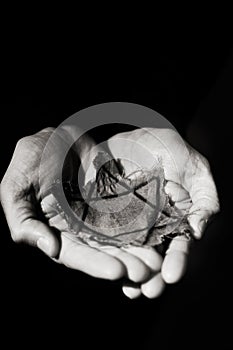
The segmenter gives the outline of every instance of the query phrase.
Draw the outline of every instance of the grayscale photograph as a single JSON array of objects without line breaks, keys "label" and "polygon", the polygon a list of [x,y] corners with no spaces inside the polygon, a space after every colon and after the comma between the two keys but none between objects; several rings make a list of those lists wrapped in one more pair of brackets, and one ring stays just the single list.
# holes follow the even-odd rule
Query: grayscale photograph
[{"label": "grayscale photograph", "polygon": [[1,241],[2,339],[6,338],[7,348],[12,348],[15,339],[19,348],[57,348],[62,342],[65,349],[177,349],[233,349],[233,339],[231,333],[232,297],[232,251],[230,177],[231,173],[231,124],[233,112],[233,54],[231,45],[215,38],[211,41],[191,41],[183,45],[158,49],[150,61],[140,62],[112,60],[106,61],[96,57],[89,63],[78,54],[67,52],[67,57],[74,54],[75,68],[71,68],[68,62],[61,66],[52,59],[47,68],[24,61],[25,68],[17,61],[5,73],[0,102],[2,130],[1,145]]}]

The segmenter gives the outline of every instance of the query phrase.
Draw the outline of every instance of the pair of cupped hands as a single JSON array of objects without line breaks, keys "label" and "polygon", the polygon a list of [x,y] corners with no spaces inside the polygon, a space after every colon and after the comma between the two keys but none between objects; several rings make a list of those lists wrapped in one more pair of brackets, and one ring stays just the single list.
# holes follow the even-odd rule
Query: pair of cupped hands
[{"label": "pair of cupped hands", "polygon": [[[111,246],[93,247],[80,243],[61,231],[59,235],[46,221],[41,219],[41,202],[47,190],[57,178],[58,169],[62,160],[61,155],[64,145],[69,143],[73,140],[75,147],[66,159],[63,174],[65,180],[69,180],[76,176],[77,164],[84,155],[89,154],[89,158],[94,159],[93,142],[89,137],[84,135],[80,140],[76,141],[75,136],[75,128],[71,126],[65,126],[60,128],[50,145],[48,154],[40,172],[42,154],[49,140],[55,129],[47,128],[33,135],[24,137],[18,141],[10,164],[1,183],[1,201],[10,230],[12,238],[15,242],[23,242],[37,247],[57,262],[95,277],[110,280],[122,279],[123,289],[124,294],[132,299],[138,297],[142,294],[148,298],[155,298],[161,294],[166,284],[178,282],[185,272],[190,244],[193,240],[179,237],[173,239],[163,257],[153,248],[143,247],[135,247],[119,248]],[[162,162],[166,182],[165,191],[178,208],[188,215],[188,219],[193,238],[200,239],[210,218],[220,209],[216,189],[208,162],[205,158],[184,141],[177,132],[171,129],[146,128],[136,130],[115,135],[107,141],[108,147],[114,158],[120,152],[123,156],[126,142],[128,154],[134,152],[134,144],[140,144]],[[128,162],[124,164],[126,174],[132,173]],[[87,173],[87,177],[92,178],[89,167]],[[144,157],[139,151],[136,157]]]}]

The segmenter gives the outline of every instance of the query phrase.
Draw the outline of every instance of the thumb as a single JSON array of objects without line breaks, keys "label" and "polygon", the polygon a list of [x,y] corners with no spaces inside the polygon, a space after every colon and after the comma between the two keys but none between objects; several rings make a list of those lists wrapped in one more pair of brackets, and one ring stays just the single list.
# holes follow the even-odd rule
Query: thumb
[{"label": "thumb", "polygon": [[12,187],[14,186],[5,186],[1,183],[1,201],[5,214],[8,225],[10,229],[11,235],[13,240],[18,243],[23,242],[39,248],[49,256],[54,257],[58,255],[60,248],[59,240],[56,236],[54,231],[47,225],[43,222],[38,219],[36,207],[33,199],[33,195],[19,195],[18,191],[13,192]]},{"label": "thumb", "polygon": [[191,240],[185,237],[177,236],[171,242],[165,256],[161,271],[162,272],[162,276],[165,282],[168,283],[175,283],[179,281],[184,274],[186,269],[187,264],[187,260],[189,249],[191,242]]},{"label": "thumb", "polygon": [[218,196],[216,187],[211,171],[210,166],[206,158],[201,155],[197,152],[190,148],[191,156],[191,165],[189,168],[187,165],[186,176],[186,182],[192,202],[193,203],[189,211],[189,215],[188,220],[191,228],[193,232],[193,236],[199,240],[202,236],[207,224],[210,220],[213,215],[219,212],[220,208]]},{"label": "thumb", "polygon": [[200,239],[202,237],[207,225],[211,220],[212,216],[217,212],[217,208],[216,210],[211,210],[203,209],[203,207],[198,207],[197,205],[193,205],[190,210],[190,215],[189,213],[188,221],[192,231],[193,235],[196,239]]},{"label": "thumb", "polygon": [[29,219],[21,225],[20,230],[20,235],[18,232],[17,240],[20,241],[25,242],[33,246],[36,246],[46,254],[51,257],[55,257],[59,254],[60,246],[58,239],[55,234],[47,225],[40,221],[36,219]]}]

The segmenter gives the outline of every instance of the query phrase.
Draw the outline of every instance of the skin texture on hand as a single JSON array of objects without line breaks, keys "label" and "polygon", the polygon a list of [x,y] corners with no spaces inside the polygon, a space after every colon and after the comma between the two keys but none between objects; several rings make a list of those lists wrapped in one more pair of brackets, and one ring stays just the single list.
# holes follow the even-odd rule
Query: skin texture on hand
[{"label": "skin texture on hand", "polygon": [[[57,178],[63,156],[71,137],[75,140],[74,135],[70,135],[69,130],[65,129],[59,130],[47,148],[48,142],[53,132],[53,128],[48,128],[36,134],[24,138],[19,141],[17,145],[10,164],[4,177],[1,184],[1,201],[11,233],[12,239],[16,242],[23,242],[38,247],[55,261],[71,268],[79,270],[95,277],[113,280],[125,277],[136,283],[141,282],[147,278],[150,273],[150,269],[144,261],[128,251],[125,251],[111,247],[104,251],[100,249],[89,247],[76,240],[75,242],[69,237],[62,232],[59,238],[56,232],[44,222],[41,221],[38,215],[38,208],[40,212],[40,203],[47,189]],[[71,153],[64,165],[64,181],[71,180],[76,177],[77,165],[79,161],[78,153],[87,152],[92,145],[89,139],[84,139],[76,145],[76,152]],[[42,171],[39,175],[40,165],[42,155],[45,150],[46,145],[46,156],[42,166]]]},{"label": "skin texture on hand", "polygon": [[[129,281],[123,285],[123,292],[130,298],[135,298],[143,294],[150,299],[161,295],[166,283],[175,283],[181,278],[185,270],[188,250],[190,242],[186,240],[174,239],[171,243],[164,260],[157,251],[151,248],[135,247],[120,249],[112,246],[93,248],[70,238],[62,231],[59,238],[52,227],[41,221],[38,215],[41,200],[46,190],[54,181],[57,177],[64,149],[70,142],[70,138],[75,139],[75,131],[70,132],[70,128],[60,130],[56,137],[50,145],[39,181],[39,169],[41,158],[48,140],[53,132],[53,128],[48,128],[34,135],[23,138],[18,142],[13,157],[1,184],[1,201],[11,233],[13,240],[17,242],[24,242],[38,247],[57,262],[95,277],[114,280],[125,276]],[[167,181],[166,191],[179,208],[185,211],[189,210],[189,221],[195,237],[200,238],[208,219],[219,210],[217,194],[207,160],[185,143],[176,132],[166,129],[148,129],[119,134],[109,140],[108,145],[115,158],[120,150],[122,157],[125,140],[140,142],[153,153],[155,157],[159,156],[163,162],[165,177]],[[64,178],[69,181],[77,176],[76,171],[80,156],[92,147],[92,142],[88,139],[79,143],[76,152],[71,153],[64,165]],[[122,149],[115,143],[119,138],[122,145]],[[125,169],[131,174],[132,170],[125,165]],[[133,145],[131,151],[133,155]]]},{"label": "skin texture on hand", "polygon": [[[147,128],[119,134],[112,137],[108,142],[108,146],[115,158],[119,157],[123,158],[124,152],[126,160],[129,154],[137,154],[136,159],[141,164],[146,161],[143,158],[143,153],[137,152],[137,144],[140,144],[152,153],[154,157],[161,160],[164,170],[166,182],[165,190],[177,207],[186,213],[188,212],[188,219],[193,237],[199,239],[202,237],[204,230],[211,217],[219,211],[219,203],[216,189],[208,162],[205,158],[184,141],[176,131],[169,129],[161,129]],[[131,298],[136,298],[142,293],[149,298],[153,298],[159,295],[163,291],[165,283],[174,283],[178,282],[185,272],[187,261],[188,253],[191,241],[180,237],[176,237],[171,242],[161,266],[161,271],[152,273],[150,278],[140,286],[128,282],[123,288],[124,293]],[[134,170],[129,162],[123,163],[126,173],[130,174]]]}]

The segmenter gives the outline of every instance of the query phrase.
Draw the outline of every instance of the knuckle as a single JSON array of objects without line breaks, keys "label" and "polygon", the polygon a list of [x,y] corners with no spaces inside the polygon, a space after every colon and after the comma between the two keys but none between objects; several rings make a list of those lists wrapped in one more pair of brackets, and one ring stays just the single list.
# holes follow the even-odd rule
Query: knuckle
[{"label": "knuckle", "polygon": [[21,149],[28,148],[29,145],[31,145],[32,137],[30,136],[24,136],[26,137],[21,137],[23,138],[19,139],[16,145],[16,149]]}]

